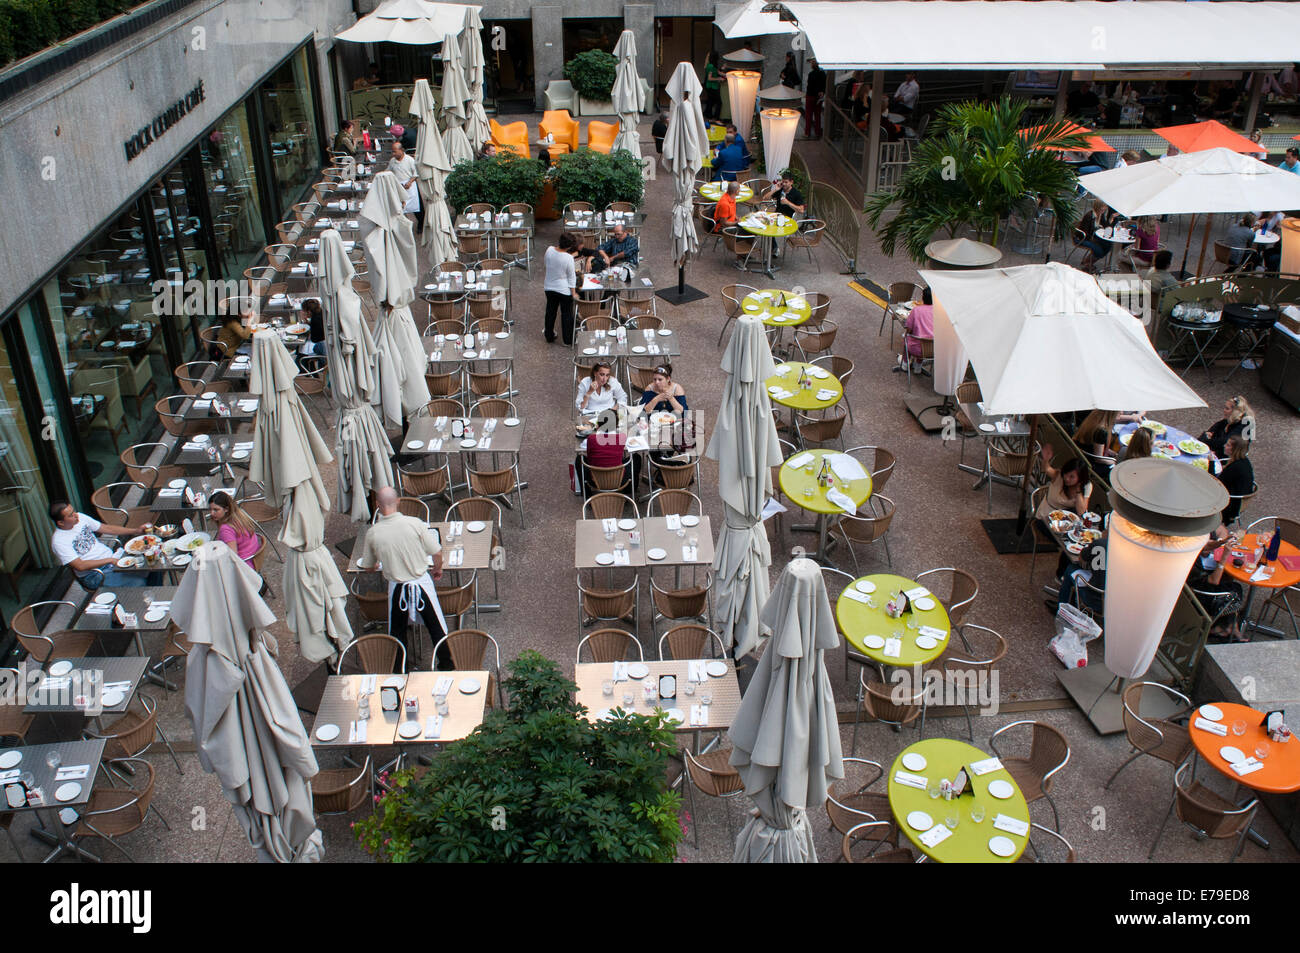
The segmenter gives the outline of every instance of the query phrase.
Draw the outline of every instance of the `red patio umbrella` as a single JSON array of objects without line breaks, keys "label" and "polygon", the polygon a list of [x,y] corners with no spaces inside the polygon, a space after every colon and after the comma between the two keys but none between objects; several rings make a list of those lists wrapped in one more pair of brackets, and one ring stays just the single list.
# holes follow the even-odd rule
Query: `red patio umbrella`
[{"label": "red patio umbrella", "polygon": [[1228,148],[1233,151],[1250,155],[1256,155],[1266,152],[1261,145],[1214,120],[1153,129],[1152,131],[1184,152],[1196,152],[1218,147]]},{"label": "red patio umbrella", "polygon": [[[1078,135],[1087,137],[1086,151],[1093,152],[1116,152],[1101,136],[1093,134],[1092,130],[1076,123],[1071,122],[1060,134],[1065,135]],[[1028,128],[1021,131],[1021,136],[1026,136],[1032,133],[1039,133],[1051,127],[1043,125]],[[1083,150],[1068,150],[1051,147],[1047,147],[1052,151],[1062,152],[1069,151],[1085,151]]]}]

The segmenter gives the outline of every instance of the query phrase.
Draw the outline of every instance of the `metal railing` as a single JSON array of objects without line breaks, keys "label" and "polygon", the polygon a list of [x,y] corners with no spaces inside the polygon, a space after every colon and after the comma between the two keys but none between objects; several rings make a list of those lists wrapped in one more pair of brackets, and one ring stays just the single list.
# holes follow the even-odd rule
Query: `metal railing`
[{"label": "metal railing", "polygon": [[847,272],[856,272],[861,226],[860,210],[837,189],[828,183],[820,181],[810,181],[810,199],[814,216],[826,222],[823,237],[844,257]]}]

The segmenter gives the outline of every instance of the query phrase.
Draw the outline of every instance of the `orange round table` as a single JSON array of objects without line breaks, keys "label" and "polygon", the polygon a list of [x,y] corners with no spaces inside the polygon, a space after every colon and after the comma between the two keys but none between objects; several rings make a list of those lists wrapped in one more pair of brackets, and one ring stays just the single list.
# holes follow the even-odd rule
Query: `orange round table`
[{"label": "orange round table", "polygon": [[[1216,701],[1213,705],[1223,713],[1220,723],[1229,728],[1228,734],[1223,737],[1196,727],[1195,722],[1199,711],[1192,714],[1188,732],[1197,751],[1207,763],[1235,782],[1256,790],[1271,793],[1288,793],[1300,790],[1300,739],[1295,738],[1284,744],[1271,741],[1263,724],[1264,713],[1243,705]],[[1263,768],[1243,776],[1238,776],[1219,753],[1221,748],[1228,745],[1238,748],[1249,757],[1253,757],[1256,745],[1261,741],[1268,742],[1270,749],[1268,757],[1262,760]],[[1232,735],[1230,726],[1236,720],[1244,720],[1247,725],[1246,733],[1240,737]]]},{"label": "orange round table", "polygon": [[[1282,565],[1280,557],[1300,557],[1300,549],[1285,541],[1281,541],[1279,549],[1279,560],[1271,562],[1272,575],[1266,579],[1252,580],[1255,569],[1239,568],[1233,565],[1231,559],[1225,560],[1224,573],[1247,587],[1246,601],[1241,614],[1243,628],[1250,626],[1268,632],[1268,629],[1250,621],[1250,612],[1256,588],[1274,590],[1287,588],[1300,584],[1300,570],[1291,570]],[[1243,537],[1240,543],[1230,552],[1252,551],[1260,541],[1267,543],[1272,534],[1250,534]]]}]

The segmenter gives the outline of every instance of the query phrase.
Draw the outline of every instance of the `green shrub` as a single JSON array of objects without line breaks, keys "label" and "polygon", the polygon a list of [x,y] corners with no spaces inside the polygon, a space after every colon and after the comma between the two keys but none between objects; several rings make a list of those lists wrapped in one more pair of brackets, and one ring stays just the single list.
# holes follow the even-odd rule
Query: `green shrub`
[{"label": "green shrub", "polygon": [[109,18],[113,14],[105,14],[102,10],[103,4],[97,0],[50,0],[49,4],[53,10],[60,25],[62,37],[70,36],[88,29]]},{"label": "green shrub", "polygon": [[47,0],[8,0],[7,4],[15,48],[15,57],[20,59],[50,47],[62,37],[60,25],[53,9]]},{"label": "green shrub", "polygon": [[445,186],[449,204],[454,213],[459,213],[466,205],[477,202],[487,202],[499,208],[512,202],[525,202],[535,206],[542,192],[544,168],[540,160],[528,159],[503,150],[494,157],[459,163],[446,178]]},{"label": "green shrub", "polygon": [[577,201],[590,202],[597,209],[603,209],[613,202],[620,201],[639,206],[642,202],[644,183],[640,158],[624,150],[605,154],[583,147],[575,153],[559,155],[555,159],[555,181],[558,207]]},{"label": "green shrub", "polygon": [[611,99],[613,86],[616,79],[617,60],[612,54],[599,50],[590,50],[576,55],[564,65],[564,77],[570,81],[579,95],[589,100],[603,102]]},{"label": "green shrub", "polygon": [[8,3],[0,2],[0,66],[6,65],[15,59],[15,47],[12,29],[11,14]]},{"label": "green shrub", "polygon": [[352,825],[355,836],[370,853],[388,862],[665,862],[673,860],[682,830],[676,814],[680,798],[666,787],[666,766],[677,742],[660,715],[626,714],[614,720],[587,722],[571,696],[576,686],[561,675],[555,662],[527,650],[508,666],[511,674],[504,684],[511,700],[508,709],[489,712],[481,726],[467,738],[449,745],[421,778],[410,770],[385,779],[390,788],[378,801],[375,812]]}]

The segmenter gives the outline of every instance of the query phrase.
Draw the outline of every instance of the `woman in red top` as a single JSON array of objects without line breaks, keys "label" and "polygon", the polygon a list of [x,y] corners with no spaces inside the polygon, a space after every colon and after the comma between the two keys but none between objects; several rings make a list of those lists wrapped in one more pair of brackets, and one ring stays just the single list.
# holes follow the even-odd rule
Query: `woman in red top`
[{"label": "woman in red top", "polygon": [[229,545],[249,566],[253,568],[253,556],[258,550],[261,544],[256,523],[241,510],[236,502],[225,491],[215,491],[209,500],[209,516],[212,522],[218,526],[217,539]]}]

